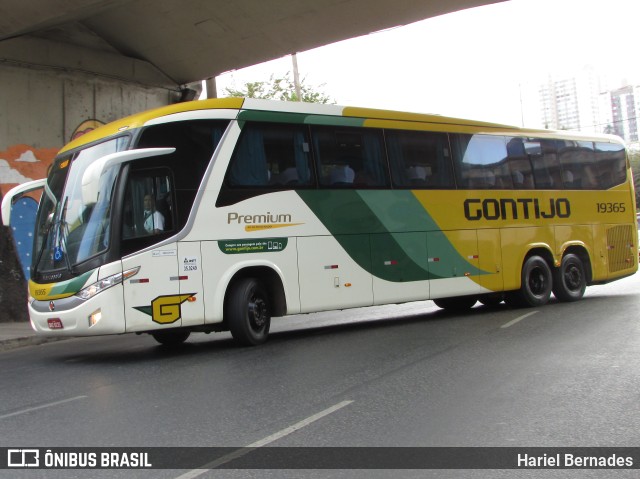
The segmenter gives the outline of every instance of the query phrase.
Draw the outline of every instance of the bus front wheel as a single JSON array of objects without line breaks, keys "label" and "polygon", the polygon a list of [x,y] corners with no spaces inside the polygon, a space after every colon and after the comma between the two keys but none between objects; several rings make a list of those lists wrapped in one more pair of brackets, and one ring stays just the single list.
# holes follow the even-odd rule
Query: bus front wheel
[{"label": "bus front wheel", "polygon": [[586,280],[584,266],[581,260],[577,255],[572,254],[568,254],[563,257],[560,267],[554,270],[553,279],[553,293],[558,300],[566,302],[576,301],[583,297],[586,287]]},{"label": "bus front wheel", "polygon": [[225,317],[232,336],[240,345],[253,346],[266,342],[270,327],[271,314],[269,297],[266,290],[260,281],[254,278],[243,278],[233,285],[226,302],[225,309]]},{"label": "bus front wheel", "polygon": [[535,255],[529,257],[523,264],[521,276],[521,285],[520,289],[509,293],[506,298],[508,303],[513,306],[534,307],[545,305],[549,300],[552,289],[552,275],[550,267],[542,257]]}]

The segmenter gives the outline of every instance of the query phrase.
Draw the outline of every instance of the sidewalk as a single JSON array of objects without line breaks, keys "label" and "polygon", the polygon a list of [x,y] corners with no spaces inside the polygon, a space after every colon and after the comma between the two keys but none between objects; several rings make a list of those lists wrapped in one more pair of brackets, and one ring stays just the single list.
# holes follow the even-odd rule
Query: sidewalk
[{"label": "sidewalk", "polygon": [[[29,322],[0,322],[0,352],[25,346],[36,345],[59,340],[64,338],[51,338],[36,336]],[[63,339],[69,339],[67,337]]]}]

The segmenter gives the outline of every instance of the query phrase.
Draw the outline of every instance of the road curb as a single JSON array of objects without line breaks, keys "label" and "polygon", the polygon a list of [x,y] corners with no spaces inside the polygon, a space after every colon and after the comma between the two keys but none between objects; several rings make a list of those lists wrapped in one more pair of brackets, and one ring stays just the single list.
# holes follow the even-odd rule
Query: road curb
[{"label": "road curb", "polygon": [[70,337],[60,338],[52,338],[33,336],[27,337],[20,337],[2,340],[0,340],[0,352],[7,351],[23,347],[30,346],[39,345],[51,342],[61,341],[62,340],[71,339]]}]

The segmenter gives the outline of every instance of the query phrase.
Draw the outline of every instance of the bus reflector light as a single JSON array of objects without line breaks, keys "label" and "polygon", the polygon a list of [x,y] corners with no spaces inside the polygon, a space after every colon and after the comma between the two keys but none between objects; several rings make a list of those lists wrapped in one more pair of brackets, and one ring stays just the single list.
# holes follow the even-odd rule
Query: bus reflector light
[{"label": "bus reflector light", "polygon": [[47,321],[49,329],[63,329],[64,327],[62,322],[60,318],[49,318]]},{"label": "bus reflector light", "polygon": [[186,300],[189,302],[194,302],[196,301],[196,297],[195,296],[191,296]]},{"label": "bus reflector light", "polygon": [[88,319],[89,321],[89,327],[91,327],[98,323],[101,319],[102,318],[102,314],[100,309],[98,309],[98,310],[91,314]]}]

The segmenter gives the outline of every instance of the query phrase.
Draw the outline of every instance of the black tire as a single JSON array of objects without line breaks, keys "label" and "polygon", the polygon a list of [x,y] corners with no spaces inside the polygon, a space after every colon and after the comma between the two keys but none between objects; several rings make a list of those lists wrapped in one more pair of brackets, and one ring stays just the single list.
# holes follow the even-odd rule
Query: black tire
[{"label": "black tire", "polygon": [[233,337],[239,344],[246,346],[254,346],[264,343],[267,339],[270,327],[271,315],[270,301],[266,290],[260,281],[254,278],[244,278],[233,284],[227,298],[224,314],[226,322]]},{"label": "black tire", "polygon": [[182,344],[187,340],[190,335],[190,331],[186,330],[175,329],[171,330],[167,330],[159,331],[151,333],[154,339],[159,343],[164,346],[171,347],[175,347]]},{"label": "black tire", "polygon": [[461,312],[466,311],[470,309],[474,306],[477,301],[477,297],[473,296],[463,296],[459,297],[454,297],[434,299],[434,303],[439,307],[448,311],[457,312]]},{"label": "black tire", "polygon": [[572,254],[568,254],[563,257],[560,267],[554,270],[553,275],[553,292],[556,298],[561,301],[568,302],[577,301],[583,297],[586,287],[586,280],[585,269],[581,259],[576,255]]},{"label": "black tire", "polygon": [[553,281],[551,270],[548,264],[542,257],[534,255],[529,257],[524,263],[521,274],[521,287],[518,291],[509,292],[506,297],[507,303],[512,306],[521,307],[538,307],[546,304],[549,300],[552,291]]},{"label": "black tire", "polygon": [[478,299],[480,303],[488,307],[496,307],[501,304],[504,299],[504,295],[501,293],[488,293],[490,294],[481,295]]}]

